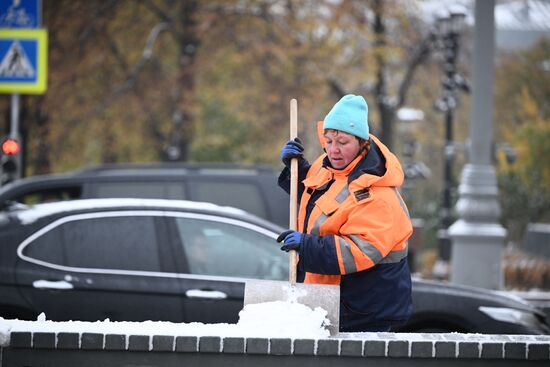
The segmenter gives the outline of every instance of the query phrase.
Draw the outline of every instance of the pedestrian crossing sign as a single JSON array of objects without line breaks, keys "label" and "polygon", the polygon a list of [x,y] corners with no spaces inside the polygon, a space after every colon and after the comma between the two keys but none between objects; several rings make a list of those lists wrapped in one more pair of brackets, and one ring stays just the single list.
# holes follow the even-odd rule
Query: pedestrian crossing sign
[{"label": "pedestrian crossing sign", "polygon": [[44,29],[0,29],[0,93],[42,94],[46,91],[47,81],[47,31]]}]

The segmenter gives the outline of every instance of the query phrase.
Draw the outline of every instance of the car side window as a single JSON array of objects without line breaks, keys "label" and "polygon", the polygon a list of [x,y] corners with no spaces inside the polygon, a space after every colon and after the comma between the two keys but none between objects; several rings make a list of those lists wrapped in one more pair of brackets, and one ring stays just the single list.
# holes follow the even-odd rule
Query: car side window
[{"label": "car side window", "polygon": [[258,279],[283,280],[288,275],[288,262],[272,237],[244,226],[212,220],[175,217],[177,227],[184,250],[190,272],[194,274],[249,278]]},{"label": "car side window", "polygon": [[62,231],[55,228],[43,234],[35,240],[24,250],[24,254],[34,259],[40,260],[52,264],[65,265],[65,253],[64,246],[62,246]]},{"label": "car side window", "polygon": [[15,198],[15,201],[25,204],[30,205],[41,203],[54,202],[58,201],[75,200],[81,198],[82,194],[82,186],[70,186],[68,187],[61,187],[35,190],[27,192]]},{"label": "car side window", "polygon": [[242,209],[263,218],[267,218],[267,211],[259,187],[251,183],[239,182],[229,182],[221,177],[218,181],[207,181],[199,180],[189,186],[191,199],[197,201],[201,201],[210,202],[219,205],[226,206],[230,206]]},{"label": "car side window", "polygon": [[63,223],[35,239],[25,250],[25,254],[32,258],[55,264],[78,268],[147,271],[161,271],[160,260],[154,218],[146,216],[117,216],[113,217],[83,218]]},{"label": "car side window", "polygon": [[118,198],[127,197],[161,199],[177,199],[181,200],[185,199],[185,193],[184,184],[181,182],[101,182],[94,184],[98,186],[96,196],[100,198]]}]

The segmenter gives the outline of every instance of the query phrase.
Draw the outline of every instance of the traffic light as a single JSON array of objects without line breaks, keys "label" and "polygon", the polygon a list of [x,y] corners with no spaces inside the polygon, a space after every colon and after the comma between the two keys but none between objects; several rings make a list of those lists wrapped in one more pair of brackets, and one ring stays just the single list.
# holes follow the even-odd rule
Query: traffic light
[{"label": "traffic light", "polygon": [[20,178],[20,167],[21,159],[20,154],[21,150],[21,146],[18,140],[10,137],[2,138],[0,147],[1,149],[1,160],[0,158],[1,165],[0,180],[0,184],[3,185]]}]

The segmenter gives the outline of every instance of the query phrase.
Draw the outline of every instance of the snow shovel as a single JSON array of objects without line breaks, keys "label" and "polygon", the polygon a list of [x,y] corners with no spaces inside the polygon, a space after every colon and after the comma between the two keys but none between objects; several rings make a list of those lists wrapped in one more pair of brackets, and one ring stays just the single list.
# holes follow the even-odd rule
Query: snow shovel
[{"label": "snow shovel", "polygon": [[[339,315],[340,289],[338,285],[313,284],[296,283],[297,273],[297,252],[292,249],[289,253],[289,282],[260,280],[250,280],[246,282],[245,288],[244,305],[276,301],[295,302],[305,305],[313,309],[320,307],[327,312],[327,317],[330,322],[328,329],[331,335],[336,335],[339,330]],[[298,172],[298,161],[294,157],[291,161],[290,173],[291,178],[290,197],[290,213],[289,228],[296,230],[297,226]],[[290,139],[297,137],[297,103],[296,99],[292,99],[290,103]]]}]

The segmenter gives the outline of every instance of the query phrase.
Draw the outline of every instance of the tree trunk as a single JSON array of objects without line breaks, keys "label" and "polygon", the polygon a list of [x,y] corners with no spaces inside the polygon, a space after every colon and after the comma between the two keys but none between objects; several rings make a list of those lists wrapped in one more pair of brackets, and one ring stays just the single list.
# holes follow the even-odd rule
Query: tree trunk
[{"label": "tree trunk", "polygon": [[197,32],[197,26],[198,0],[188,0],[180,3],[181,7],[178,13],[177,23],[173,32],[179,45],[179,64],[180,70],[177,84],[175,87],[174,112],[172,116],[172,130],[169,139],[169,146],[165,154],[166,159],[174,161],[185,161],[188,159],[189,147],[193,139],[194,131],[194,120],[192,111],[195,83],[195,61],[200,42]]},{"label": "tree trunk", "polygon": [[376,105],[379,113],[380,121],[380,137],[382,142],[391,150],[393,146],[393,133],[392,124],[395,113],[395,109],[391,105],[390,99],[388,95],[386,73],[385,47],[387,43],[386,38],[386,30],[383,22],[384,12],[384,0],[375,0],[373,5],[374,9],[375,19],[373,23],[373,31],[375,39],[374,43],[376,50],[375,62],[377,70],[377,80],[375,89],[376,101]]}]

